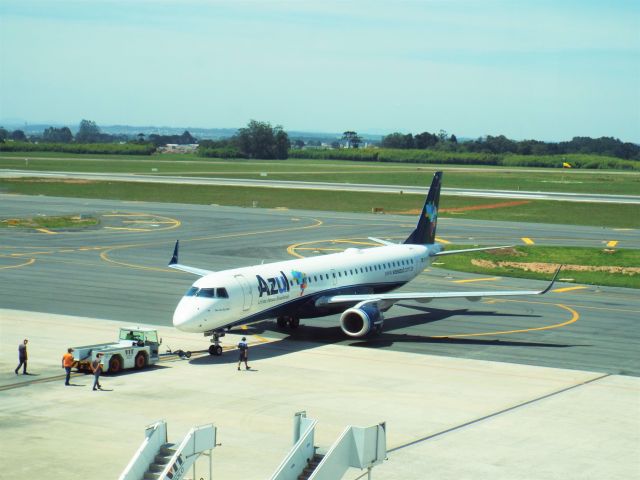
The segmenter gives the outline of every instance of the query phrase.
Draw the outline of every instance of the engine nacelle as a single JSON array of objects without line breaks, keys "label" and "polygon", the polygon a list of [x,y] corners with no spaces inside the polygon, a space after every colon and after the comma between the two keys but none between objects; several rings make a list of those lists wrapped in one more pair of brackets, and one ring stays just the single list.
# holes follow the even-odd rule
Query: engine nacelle
[{"label": "engine nacelle", "polygon": [[365,336],[374,328],[381,329],[384,321],[383,315],[377,305],[368,303],[370,304],[357,305],[344,311],[340,318],[340,325],[343,332],[348,336],[357,338]]}]

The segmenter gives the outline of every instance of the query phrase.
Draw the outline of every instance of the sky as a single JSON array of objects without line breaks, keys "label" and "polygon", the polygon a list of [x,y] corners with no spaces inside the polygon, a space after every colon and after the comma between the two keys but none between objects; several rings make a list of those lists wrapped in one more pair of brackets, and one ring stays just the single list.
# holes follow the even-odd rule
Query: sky
[{"label": "sky", "polygon": [[99,125],[116,125],[228,128],[244,127],[250,119],[266,121],[290,131],[389,133],[449,132],[464,138],[503,134],[512,139],[567,140],[575,136],[609,136],[640,143],[640,2],[580,0],[424,0],[420,1],[252,0],[0,0],[0,125],[34,123],[77,125],[81,119],[93,120]]}]

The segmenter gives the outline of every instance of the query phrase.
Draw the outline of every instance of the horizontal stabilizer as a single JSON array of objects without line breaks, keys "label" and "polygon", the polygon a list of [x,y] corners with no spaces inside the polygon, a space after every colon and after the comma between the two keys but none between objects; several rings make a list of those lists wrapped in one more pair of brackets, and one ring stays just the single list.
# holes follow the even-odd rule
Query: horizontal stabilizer
[{"label": "horizontal stabilizer", "polygon": [[513,248],[513,245],[503,246],[485,247],[473,248],[469,249],[453,250],[440,251],[432,255],[434,256],[439,256],[457,254],[470,252],[483,251],[494,250],[508,248]]},{"label": "horizontal stabilizer", "polygon": [[175,245],[173,255],[167,267],[182,271],[200,276],[205,276],[215,272],[206,270],[179,264],[178,262],[179,248],[179,240],[177,240]]},{"label": "horizontal stabilizer", "polygon": [[378,243],[382,245],[388,246],[397,245],[396,243],[373,237],[368,237],[368,239],[374,242]]}]

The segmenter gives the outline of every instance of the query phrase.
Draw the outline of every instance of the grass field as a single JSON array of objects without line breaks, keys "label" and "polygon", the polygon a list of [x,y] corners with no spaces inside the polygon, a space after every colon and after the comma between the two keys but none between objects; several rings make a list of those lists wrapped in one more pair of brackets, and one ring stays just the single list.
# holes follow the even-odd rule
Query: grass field
[{"label": "grass field", "polygon": [[445,170],[444,187],[581,193],[618,194],[640,194],[640,172],[620,172],[585,170],[529,169],[490,167],[471,167],[428,165],[354,162],[329,160],[324,161],[292,159],[286,161],[208,160],[192,155],[155,155],[151,157],[98,156],[43,153],[19,155],[5,153],[0,155],[0,168],[42,171],[49,171],[105,173],[133,173],[142,174],[289,180],[347,183],[362,183],[413,186],[428,186],[434,171],[441,169]]},{"label": "grass field", "polygon": [[[603,249],[576,247],[550,247],[542,246],[528,247],[520,247],[484,252],[476,252],[465,254],[446,256],[437,259],[437,266],[448,269],[491,275],[539,279],[550,279],[557,266],[561,264],[565,265],[559,277],[565,281],[595,285],[640,288],[640,250],[624,249]],[[470,248],[457,245],[451,249]]]},{"label": "grass field", "polygon": [[[370,213],[374,207],[381,208],[387,213],[405,213],[415,216],[425,200],[421,195],[305,190],[185,185],[178,186],[138,183],[82,181],[61,181],[50,179],[24,179],[0,179],[0,192],[39,195],[88,198],[102,198],[135,201],[212,204],[246,207],[257,206],[263,208],[285,207],[295,209]],[[465,218],[578,225],[587,225],[620,228],[640,228],[640,207],[636,205],[620,205],[547,201],[522,201],[510,203],[503,200],[448,196],[444,195],[440,203],[440,214]]]},{"label": "grass field", "polygon": [[0,228],[27,228],[40,229],[38,228],[55,229],[84,228],[97,225],[99,222],[96,217],[76,216],[39,216],[24,218],[12,218],[0,220]]}]

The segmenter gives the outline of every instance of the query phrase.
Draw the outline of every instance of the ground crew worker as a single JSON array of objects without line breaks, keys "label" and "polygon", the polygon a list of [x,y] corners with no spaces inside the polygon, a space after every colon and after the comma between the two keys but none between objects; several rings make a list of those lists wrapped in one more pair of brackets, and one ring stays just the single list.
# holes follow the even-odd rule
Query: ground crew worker
[{"label": "ground crew worker", "polygon": [[64,368],[66,372],[65,383],[66,387],[70,385],[70,378],[71,370],[74,364],[73,348],[68,348],[67,353],[64,354],[62,358],[62,368]]},{"label": "ground crew worker", "polygon": [[103,353],[98,353],[95,360],[92,361],[91,367],[94,374],[94,381],[93,388],[94,392],[97,389],[102,390],[99,380],[100,375],[102,372],[102,359]]},{"label": "ground crew worker", "polygon": [[19,363],[15,370],[15,374],[18,375],[18,371],[22,366],[23,370],[23,375],[28,375],[27,370],[27,359],[28,361],[27,347],[28,339],[24,339],[22,344],[18,345]]},{"label": "ground crew worker", "polygon": [[246,341],[246,337],[243,337],[241,341],[238,344],[239,351],[239,355],[238,370],[240,370],[240,366],[243,361],[244,361],[246,370],[249,370],[250,368],[247,363],[248,359],[248,345]]}]

